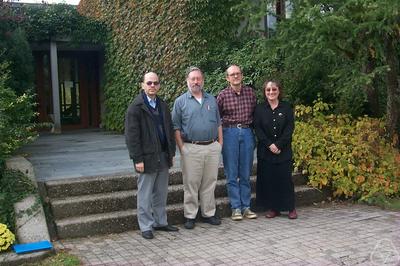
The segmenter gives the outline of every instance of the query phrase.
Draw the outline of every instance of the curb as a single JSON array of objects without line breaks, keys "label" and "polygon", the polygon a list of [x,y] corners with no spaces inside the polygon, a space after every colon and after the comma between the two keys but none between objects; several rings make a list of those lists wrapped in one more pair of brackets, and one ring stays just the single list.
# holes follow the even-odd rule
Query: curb
[{"label": "curb", "polygon": [[[20,244],[46,240],[50,241],[50,239],[43,208],[41,203],[39,194],[31,194],[20,201],[14,204],[14,208],[16,219],[16,230],[15,234]],[[11,251],[0,255],[0,265],[20,265],[24,263],[29,263],[41,260],[55,253],[54,249],[50,250],[42,251],[32,253],[22,254],[17,254]],[[21,156],[14,156],[6,161],[6,168],[12,170],[17,170],[28,176],[37,189],[38,186],[35,177],[32,164],[28,160]]]}]

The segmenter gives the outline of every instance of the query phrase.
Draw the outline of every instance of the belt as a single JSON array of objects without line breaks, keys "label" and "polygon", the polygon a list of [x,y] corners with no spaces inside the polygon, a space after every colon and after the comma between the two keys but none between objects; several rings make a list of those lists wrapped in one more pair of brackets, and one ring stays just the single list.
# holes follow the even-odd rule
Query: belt
[{"label": "belt", "polygon": [[249,128],[250,126],[246,124],[243,124],[240,123],[236,124],[232,124],[224,125],[224,127],[233,128],[240,128],[238,129],[243,128]]},{"label": "belt", "polygon": [[184,140],[185,143],[189,143],[199,145],[208,145],[213,143],[217,140],[202,141],[198,141]]}]

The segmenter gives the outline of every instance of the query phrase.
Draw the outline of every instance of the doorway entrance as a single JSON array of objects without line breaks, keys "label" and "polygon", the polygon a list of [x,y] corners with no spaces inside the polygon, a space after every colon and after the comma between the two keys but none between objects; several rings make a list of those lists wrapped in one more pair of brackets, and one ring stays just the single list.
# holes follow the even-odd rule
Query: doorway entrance
[{"label": "doorway entrance", "polygon": [[[62,130],[88,128],[99,127],[100,119],[99,92],[99,73],[98,52],[78,51],[58,51],[58,58],[59,98],[61,123]],[[35,52],[36,78],[36,83],[38,102],[39,122],[52,122],[51,115],[53,111],[49,54],[47,51]]]}]

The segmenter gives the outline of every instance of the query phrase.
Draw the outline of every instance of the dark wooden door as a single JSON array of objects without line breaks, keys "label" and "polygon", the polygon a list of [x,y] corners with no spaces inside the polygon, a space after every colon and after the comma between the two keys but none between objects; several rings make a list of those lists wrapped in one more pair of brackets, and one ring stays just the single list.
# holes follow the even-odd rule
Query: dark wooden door
[{"label": "dark wooden door", "polygon": [[[58,52],[58,69],[60,104],[62,130],[85,128],[98,127],[100,122],[99,99],[99,75],[98,52]],[[47,52],[35,53],[36,69],[36,83],[38,99],[39,122],[46,122],[51,121],[49,114],[51,114],[53,107],[51,93],[51,78],[49,66],[49,57]]]}]

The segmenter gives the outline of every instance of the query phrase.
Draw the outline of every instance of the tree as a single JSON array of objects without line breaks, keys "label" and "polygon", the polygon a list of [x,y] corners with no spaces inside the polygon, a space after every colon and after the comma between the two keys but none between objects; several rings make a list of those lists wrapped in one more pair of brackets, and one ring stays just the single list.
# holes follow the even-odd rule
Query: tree
[{"label": "tree", "polygon": [[19,26],[24,19],[21,8],[17,7],[12,7],[12,2],[0,0],[0,63],[7,62],[10,73],[6,84],[20,95],[25,91],[33,88],[34,73],[33,66],[33,56],[24,30]]},{"label": "tree", "polygon": [[[327,100],[334,103],[339,112],[350,112],[354,115],[369,114],[379,117],[382,108],[386,110],[386,128],[389,136],[394,137],[400,130],[400,118],[399,109],[400,103],[399,70],[400,24],[400,2],[396,0],[383,0],[379,1],[369,0],[293,0],[290,19],[281,18],[274,37],[265,41],[274,43],[277,55],[282,59],[281,77],[292,96],[302,100],[313,95],[315,100],[319,92]],[[264,0],[255,2],[264,7],[277,1]],[[254,1],[249,1],[247,10],[254,10]],[[265,10],[259,10],[254,14],[265,14]]]}]

